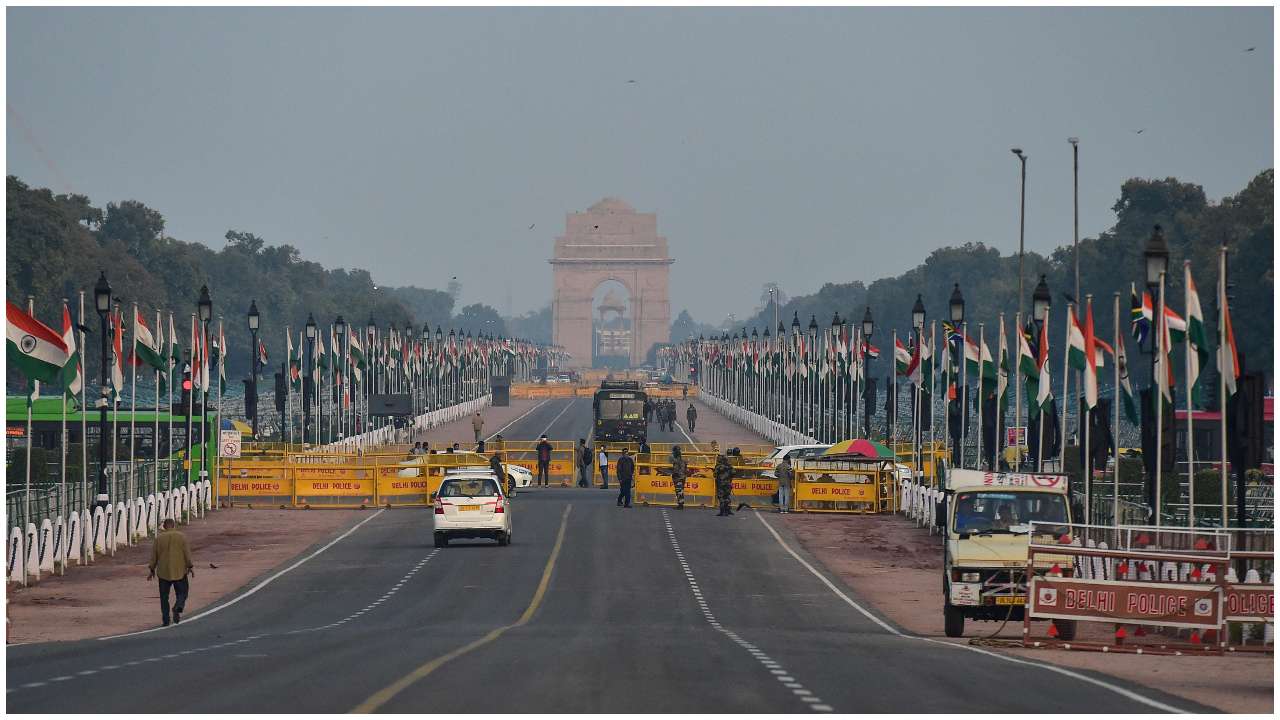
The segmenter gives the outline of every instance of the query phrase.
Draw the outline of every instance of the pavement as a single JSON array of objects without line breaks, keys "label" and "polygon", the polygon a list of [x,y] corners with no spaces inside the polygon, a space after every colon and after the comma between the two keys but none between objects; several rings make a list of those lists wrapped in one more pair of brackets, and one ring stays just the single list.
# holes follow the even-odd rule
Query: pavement
[{"label": "pavement", "polygon": [[[12,712],[490,712],[1014,712],[1139,712],[1210,709],[1176,697],[1108,677],[908,635],[826,571],[775,516],[746,511],[724,518],[704,509],[617,508],[614,491],[555,487],[524,490],[513,500],[514,542],[509,548],[478,540],[432,548],[430,509],[373,510],[343,535],[287,566],[288,570],[172,627],[110,639],[24,645],[7,648],[7,709]],[[591,424],[590,399],[555,399],[533,409],[502,432],[511,439],[586,437]],[[651,434],[653,442],[684,437],[678,432]]]}]

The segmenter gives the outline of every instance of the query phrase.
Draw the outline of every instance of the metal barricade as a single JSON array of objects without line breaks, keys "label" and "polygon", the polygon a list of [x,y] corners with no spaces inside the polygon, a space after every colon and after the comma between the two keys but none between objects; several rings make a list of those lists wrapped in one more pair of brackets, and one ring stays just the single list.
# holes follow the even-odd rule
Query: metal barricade
[{"label": "metal barricade", "polygon": [[[667,457],[658,458],[654,452],[637,458],[635,485],[633,492],[633,501],[649,505],[675,506],[676,502],[671,476],[671,465]],[[692,462],[686,459],[687,471],[684,493],[686,506],[713,507],[715,498],[714,463]]]},{"label": "metal barricade", "polygon": [[847,461],[799,460],[794,465],[795,488],[791,498],[791,509],[806,512],[826,512],[871,514],[896,511],[897,494],[894,472],[890,462],[868,463]]}]

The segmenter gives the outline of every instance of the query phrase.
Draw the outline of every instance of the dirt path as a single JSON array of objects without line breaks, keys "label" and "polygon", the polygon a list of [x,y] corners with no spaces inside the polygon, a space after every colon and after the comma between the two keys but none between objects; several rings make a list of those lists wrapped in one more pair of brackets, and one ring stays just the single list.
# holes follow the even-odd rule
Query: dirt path
[{"label": "dirt path", "polygon": [[[100,555],[91,567],[70,567],[65,576],[44,576],[34,587],[8,587],[8,643],[78,640],[144,629],[160,624],[157,581],[145,581],[152,543],[148,539],[137,546],[118,549],[114,557]],[[192,549],[195,573],[186,607],[188,616],[242,587],[315,544],[332,537],[374,512],[355,510],[285,510],[237,508],[212,512],[205,517],[181,528]]]}]

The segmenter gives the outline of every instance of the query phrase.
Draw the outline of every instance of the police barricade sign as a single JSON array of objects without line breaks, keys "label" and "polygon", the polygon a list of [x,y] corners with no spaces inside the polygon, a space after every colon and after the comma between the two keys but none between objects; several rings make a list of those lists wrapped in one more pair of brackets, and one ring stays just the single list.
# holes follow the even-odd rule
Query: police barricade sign
[{"label": "police barricade sign", "polygon": [[426,465],[389,465],[377,467],[377,501],[379,505],[400,506],[425,505],[430,503],[441,482],[443,473],[430,474]]},{"label": "police barricade sign", "polygon": [[220,462],[218,478],[220,497],[224,497],[233,504],[238,501],[248,503],[258,502],[265,503],[291,503],[293,499],[293,485],[289,468],[286,464],[248,461]]},{"label": "police barricade sign", "polygon": [[747,466],[736,466],[733,472],[733,480],[732,499],[734,504],[745,503],[752,507],[761,506],[767,506],[773,504],[773,497],[778,491],[778,482],[775,478],[767,477],[763,475],[767,468]]},{"label": "police barricade sign", "polygon": [[1220,627],[1223,621],[1223,599],[1221,589],[1215,585],[1197,584],[1135,582],[1035,576],[1030,587],[1031,615],[1037,618],[1095,621],[1199,629],[1212,629]]},{"label": "police barricade sign", "polygon": [[[638,463],[633,493],[635,502],[640,502],[656,505],[676,505],[675,492],[669,463]],[[699,466],[689,465],[684,489],[685,505],[711,506],[714,500],[715,491],[712,466]]]},{"label": "police barricade sign", "polygon": [[1275,618],[1274,595],[1274,585],[1266,584],[1232,584],[1227,586],[1223,602],[1226,621],[1241,622],[1273,623]]},{"label": "police barricade sign", "polygon": [[331,506],[359,506],[375,503],[375,482],[373,470],[367,467],[345,466],[302,466],[294,469],[295,489],[298,504],[317,504]]}]

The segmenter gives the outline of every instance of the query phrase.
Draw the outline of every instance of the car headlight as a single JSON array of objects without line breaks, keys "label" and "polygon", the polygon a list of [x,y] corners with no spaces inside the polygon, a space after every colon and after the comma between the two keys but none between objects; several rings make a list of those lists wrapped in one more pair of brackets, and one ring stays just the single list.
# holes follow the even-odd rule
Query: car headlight
[{"label": "car headlight", "polygon": [[964,582],[979,582],[981,578],[980,577],[980,573],[976,572],[962,572],[961,575],[961,580]]}]

